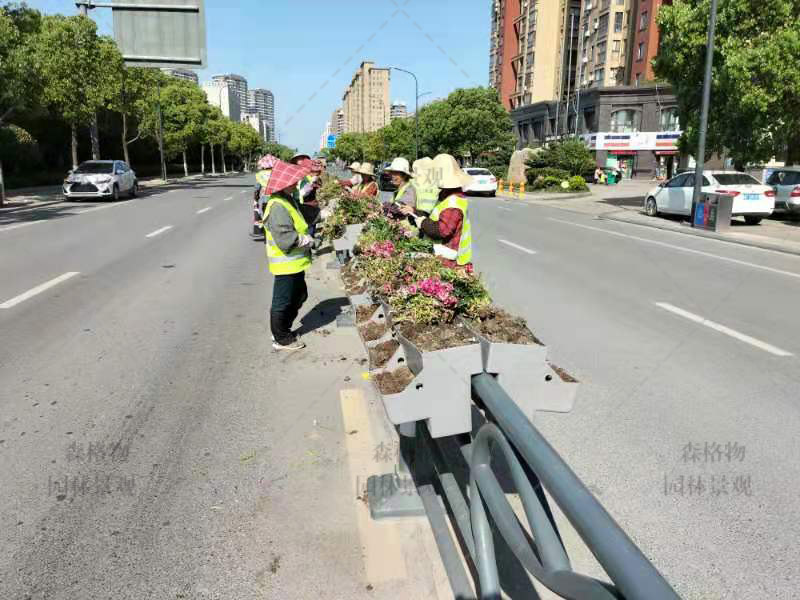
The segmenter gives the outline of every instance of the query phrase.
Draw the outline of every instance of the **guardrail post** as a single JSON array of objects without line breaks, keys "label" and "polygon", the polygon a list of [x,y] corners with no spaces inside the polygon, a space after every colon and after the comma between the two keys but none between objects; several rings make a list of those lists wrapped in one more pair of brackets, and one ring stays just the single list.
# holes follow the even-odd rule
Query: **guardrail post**
[{"label": "guardrail post", "polygon": [[367,481],[367,500],[372,519],[425,516],[425,510],[411,474],[411,469],[417,460],[418,440],[416,433],[417,423],[406,423],[398,426],[399,440],[394,470],[390,473],[370,476]]}]

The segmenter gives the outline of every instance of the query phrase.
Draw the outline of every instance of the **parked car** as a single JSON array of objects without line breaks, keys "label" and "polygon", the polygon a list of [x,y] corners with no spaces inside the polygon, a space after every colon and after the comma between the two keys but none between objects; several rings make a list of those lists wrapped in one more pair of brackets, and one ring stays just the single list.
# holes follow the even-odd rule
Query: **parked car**
[{"label": "parked car", "polygon": [[[734,171],[703,171],[702,192],[726,193],[734,196],[732,216],[744,216],[746,223],[753,225],[758,224],[763,218],[771,215],[774,209],[776,192],[769,186],[764,185],[748,174]],[[649,216],[656,216],[662,213],[667,214],[691,216],[695,175],[694,171],[680,174],[650,190],[644,200],[644,210]]]},{"label": "parked car", "polygon": [[66,199],[91,198],[98,198],[118,200],[122,194],[134,197],[138,194],[138,183],[135,172],[123,161],[111,160],[104,160],[100,161],[85,161],[76,169],[70,172],[63,182],[63,193]]},{"label": "parked car", "polygon": [[779,210],[784,210],[792,214],[800,214],[800,167],[782,167],[774,171],[769,177],[765,183],[770,186],[775,192],[775,208]]},{"label": "parked car", "polygon": [[483,168],[465,167],[464,170],[467,174],[473,177],[472,183],[463,191],[468,194],[485,194],[491,196],[495,196],[498,188],[496,177],[488,170]]}]

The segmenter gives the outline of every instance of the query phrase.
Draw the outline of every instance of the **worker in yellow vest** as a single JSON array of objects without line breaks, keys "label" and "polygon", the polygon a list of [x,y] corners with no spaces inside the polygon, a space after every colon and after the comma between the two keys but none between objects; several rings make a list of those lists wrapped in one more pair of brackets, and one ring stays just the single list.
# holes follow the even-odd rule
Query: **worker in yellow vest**
[{"label": "worker in yellow vest", "polygon": [[280,351],[300,350],[306,346],[290,329],[308,295],[305,272],[311,265],[311,250],[314,239],[308,234],[309,226],[302,214],[294,193],[297,184],[308,172],[301,167],[280,161],[275,165],[266,190],[269,197],[264,213],[264,228],[269,269],[274,278],[270,323],[273,339],[273,348]]},{"label": "worker in yellow vest", "polygon": [[262,223],[264,206],[268,198],[265,193],[272,169],[278,160],[275,156],[268,154],[260,158],[257,164],[256,183],[254,191],[253,214],[253,236],[260,236],[263,231]]},{"label": "worker in yellow vest", "polygon": [[406,214],[414,215],[416,224],[425,236],[435,241],[434,254],[438,256],[446,266],[452,267],[470,265],[472,261],[472,249],[471,222],[469,218],[468,202],[463,191],[472,183],[472,177],[465,173],[451,155],[440,154],[433,160],[432,169],[436,174],[440,191],[437,203],[428,218],[416,214],[413,208],[405,206],[400,209]]},{"label": "worker in yellow vest", "polygon": [[409,160],[397,156],[385,170],[390,174],[392,182],[396,189],[392,199],[392,204],[405,204],[409,206],[416,207],[417,203],[415,188],[411,181],[413,176],[410,170]]},{"label": "worker in yellow vest", "polygon": [[413,165],[413,184],[415,189],[416,205],[416,212],[419,214],[430,214],[438,202],[439,190],[437,183],[436,173],[432,171],[433,160],[428,157],[424,157],[415,161]]}]

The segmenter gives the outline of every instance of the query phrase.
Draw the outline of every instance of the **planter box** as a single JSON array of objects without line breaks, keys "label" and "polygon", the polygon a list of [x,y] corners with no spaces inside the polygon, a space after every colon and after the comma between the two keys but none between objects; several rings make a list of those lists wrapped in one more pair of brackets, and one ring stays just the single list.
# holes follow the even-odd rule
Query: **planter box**
[{"label": "planter box", "polygon": [[356,224],[354,225],[347,225],[343,236],[337,239],[333,240],[333,247],[336,252],[347,252],[351,254],[356,243],[359,238],[364,227],[364,224]]},{"label": "planter box", "polygon": [[566,382],[547,361],[547,347],[540,344],[515,344],[490,341],[467,322],[463,321],[466,325],[480,341],[484,371],[497,376],[497,380],[522,411],[531,419],[536,411],[557,412],[571,412],[579,382]]}]

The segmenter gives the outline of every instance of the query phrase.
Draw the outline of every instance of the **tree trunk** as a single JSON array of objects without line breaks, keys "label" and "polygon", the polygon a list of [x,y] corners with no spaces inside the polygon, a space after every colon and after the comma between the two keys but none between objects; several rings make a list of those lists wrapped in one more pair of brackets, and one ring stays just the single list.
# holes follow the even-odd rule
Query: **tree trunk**
[{"label": "tree trunk", "polygon": [[227,170],[225,160],[224,145],[221,144],[220,147],[221,156],[222,164],[223,174],[227,175]]},{"label": "tree trunk", "polygon": [[121,139],[122,143],[124,159],[127,165],[131,167],[128,145],[127,136],[128,130],[127,119],[127,115],[124,113],[122,113],[122,135]]},{"label": "tree trunk", "polygon": [[99,135],[97,117],[97,112],[93,116],[92,121],[90,127],[90,136],[91,140],[92,156],[93,160],[100,160],[100,154]]},{"label": "tree trunk", "polygon": [[201,174],[205,176],[205,144],[201,144]]},{"label": "tree trunk", "polygon": [[5,189],[4,184],[3,167],[2,160],[0,160],[0,208],[4,207],[5,201]]},{"label": "tree trunk", "polygon": [[184,171],[185,177],[189,177],[186,150],[184,149],[182,153],[183,155],[183,161]]},{"label": "tree trunk", "polygon": [[73,170],[78,168],[78,146],[77,127],[75,123],[71,124],[71,143],[72,165]]},{"label": "tree trunk", "polygon": [[209,144],[210,146],[211,161],[212,171],[212,175],[216,175],[215,157],[214,150],[214,144]]}]

